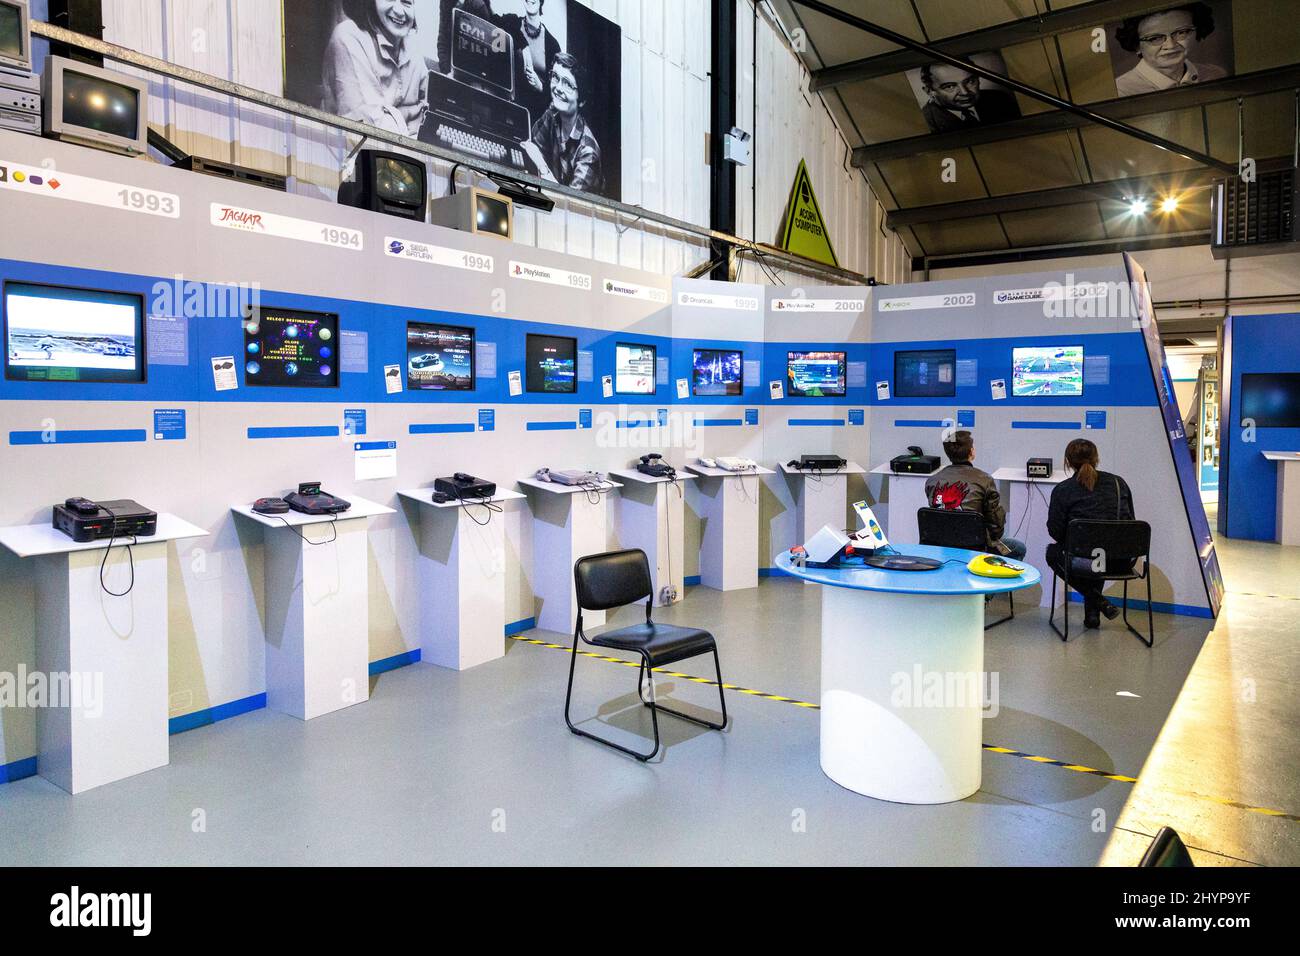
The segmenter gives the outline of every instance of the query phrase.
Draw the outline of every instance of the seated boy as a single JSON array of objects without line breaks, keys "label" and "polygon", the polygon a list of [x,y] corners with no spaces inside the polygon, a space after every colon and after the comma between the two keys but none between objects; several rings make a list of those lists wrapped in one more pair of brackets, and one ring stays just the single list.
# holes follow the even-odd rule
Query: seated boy
[{"label": "seated boy", "polygon": [[986,551],[1015,559],[1024,559],[1027,546],[1019,540],[1003,537],[1006,516],[995,481],[990,475],[973,465],[975,450],[971,431],[961,430],[943,443],[944,450],[951,464],[932,475],[926,482],[927,503],[931,507],[947,510],[961,510],[978,512],[984,517],[988,534]]}]

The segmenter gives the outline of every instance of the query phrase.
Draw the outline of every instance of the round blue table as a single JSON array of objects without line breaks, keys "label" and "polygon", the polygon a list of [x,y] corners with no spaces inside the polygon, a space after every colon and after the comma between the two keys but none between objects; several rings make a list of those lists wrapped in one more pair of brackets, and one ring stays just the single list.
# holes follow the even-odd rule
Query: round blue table
[{"label": "round blue table", "polygon": [[775,561],[782,572],[822,587],[822,632],[820,758],[822,769],[831,779],[854,792],[894,802],[928,804],[961,800],[980,789],[982,750],[984,604],[986,596],[1025,589],[1040,583],[1039,571],[1020,561],[1026,572],[1015,579],[974,576],[965,566],[977,553],[923,545],[907,545],[902,553],[950,562],[931,571],[894,571],[866,567],[816,568],[799,566],[788,551]]}]

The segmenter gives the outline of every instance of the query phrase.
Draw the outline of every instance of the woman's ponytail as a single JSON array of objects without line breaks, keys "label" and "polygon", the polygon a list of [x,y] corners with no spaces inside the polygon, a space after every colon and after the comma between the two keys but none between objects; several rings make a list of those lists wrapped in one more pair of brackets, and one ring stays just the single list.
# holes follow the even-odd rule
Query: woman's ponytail
[{"label": "woman's ponytail", "polygon": [[1085,439],[1075,439],[1068,444],[1065,453],[1065,465],[1074,472],[1079,484],[1090,492],[1094,490],[1097,482],[1099,457],[1097,447],[1092,441]]}]

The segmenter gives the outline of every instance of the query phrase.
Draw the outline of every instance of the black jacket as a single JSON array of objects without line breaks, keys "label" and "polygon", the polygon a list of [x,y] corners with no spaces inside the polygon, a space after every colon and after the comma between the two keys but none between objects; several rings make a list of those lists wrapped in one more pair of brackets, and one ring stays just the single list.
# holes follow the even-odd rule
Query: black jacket
[{"label": "black jacket", "polygon": [[1054,540],[1063,545],[1069,520],[1076,519],[1113,520],[1133,520],[1135,513],[1131,490],[1123,478],[1100,470],[1094,490],[1088,491],[1074,475],[1054,487],[1050,498],[1047,529]]},{"label": "black jacket", "polygon": [[1001,539],[1005,529],[1005,510],[1001,502],[997,485],[993,478],[969,462],[949,465],[929,478],[925,486],[928,507],[946,510],[962,510],[980,513],[985,519],[990,544]]}]

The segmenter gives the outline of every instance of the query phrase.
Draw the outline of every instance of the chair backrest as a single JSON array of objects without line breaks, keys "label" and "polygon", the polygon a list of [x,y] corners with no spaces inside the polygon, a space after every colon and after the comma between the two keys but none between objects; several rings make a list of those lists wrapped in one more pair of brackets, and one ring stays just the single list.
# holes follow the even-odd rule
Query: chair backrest
[{"label": "chair backrest", "polygon": [[924,507],[917,511],[917,522],[921,544],[984,552],[989,547],[985,520],[981,514],[973,511],[952,510]]},{"label": "chair backrest", "polygon": [[1074,519],[1068,523],[1066,539],[1071,557],[1091,558],[1099,548],[1109,562],[1131,561],[1150,556],[1151,527],[1147,522],[1138,520],[1122,520]]},{"label": "chair backrest", "polygon": [[1148,868],[1186,868],[1195,866],[1181,838],[1171,827],[1163,826],[1137,866]]},{"label": "chair backrest", "polygon": [[608,610],[629,604],[651,595],[653,587],[646,553],[639,549],[631,549],[581,557],[574,565],[576,593],[579,605],[583,610]]}]

